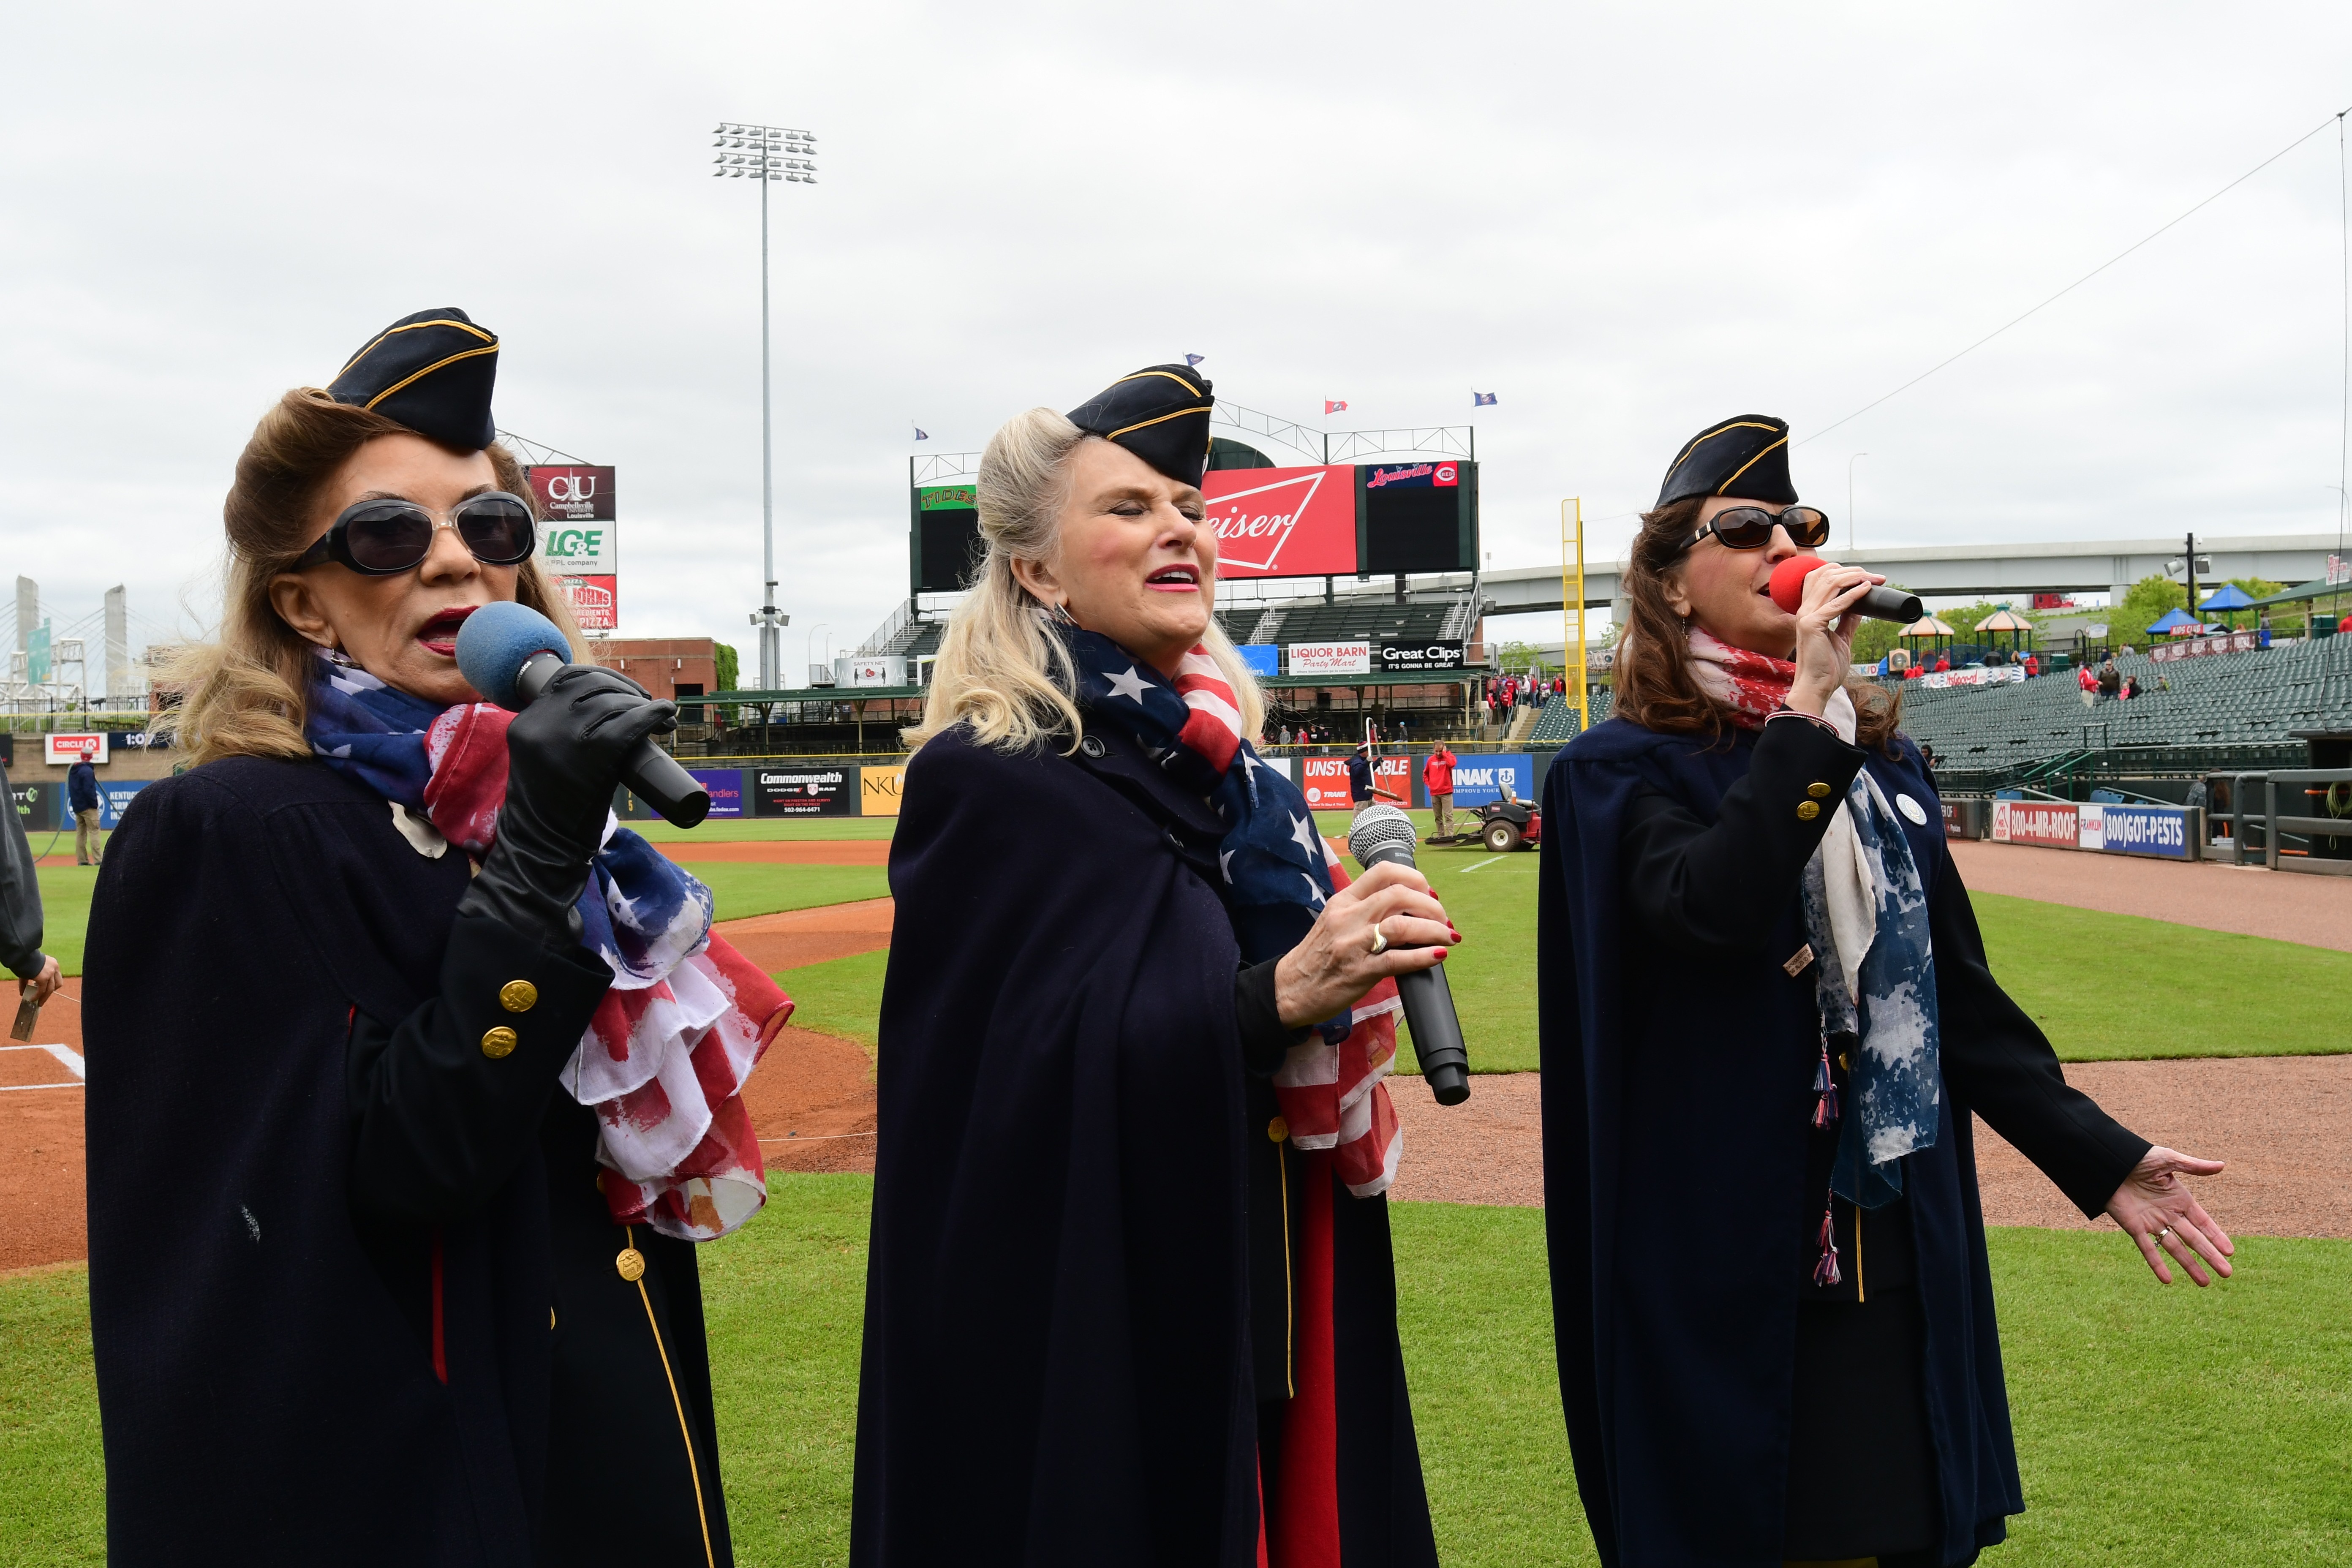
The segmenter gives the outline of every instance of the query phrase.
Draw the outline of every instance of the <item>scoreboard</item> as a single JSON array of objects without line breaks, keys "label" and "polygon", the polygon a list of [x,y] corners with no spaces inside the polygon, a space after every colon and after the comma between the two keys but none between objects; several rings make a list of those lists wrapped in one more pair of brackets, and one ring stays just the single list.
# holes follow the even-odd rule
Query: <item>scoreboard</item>
[{"label": "scoreboard", "polygon": [[[1478,466],[1474,460],[1439,458],[1385,464],[1216,468],[1202,477],[1209,522],[1219,535],[1220,577],[1276,578],[1471,571],[1479,560]],[[955,592],[965,588],[982,556],[974,486],[968,482],[915,486],[910,496],[910,584],[914,594]]]}]

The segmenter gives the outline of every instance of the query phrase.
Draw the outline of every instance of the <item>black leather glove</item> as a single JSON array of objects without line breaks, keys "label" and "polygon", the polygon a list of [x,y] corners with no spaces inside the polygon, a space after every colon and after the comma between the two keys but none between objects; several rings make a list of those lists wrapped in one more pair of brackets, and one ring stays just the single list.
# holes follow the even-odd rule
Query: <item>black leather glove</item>
[{"label": "black leather glove", "polygon": [[555,945],[577,944],[582,932],[574,907],[586,883],[625,759],[646,736],[675,728],[676,704],[650,700],[641,688],[616,672],[595,666],[572,665],[558,672],[540,696],[518,715],[508,731],[509,777],[495,842],[458,906],[458,914],[482,913]]}]

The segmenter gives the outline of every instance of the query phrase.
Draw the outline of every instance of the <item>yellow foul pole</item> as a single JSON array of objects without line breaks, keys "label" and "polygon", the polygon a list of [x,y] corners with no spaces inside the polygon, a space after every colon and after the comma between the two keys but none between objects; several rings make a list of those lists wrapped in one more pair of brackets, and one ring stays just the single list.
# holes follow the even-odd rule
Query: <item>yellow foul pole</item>
[{"label": "yellow foul pole", "polygon": [[[1578,733],[1590,728],[1585,617],[1585,564],[1580,497],[1564,500],[1561,505],[1563,627],[1575,674],[1569,695],[1578,712]],[[1573,573],[1571,591],[1571,544]]]}]

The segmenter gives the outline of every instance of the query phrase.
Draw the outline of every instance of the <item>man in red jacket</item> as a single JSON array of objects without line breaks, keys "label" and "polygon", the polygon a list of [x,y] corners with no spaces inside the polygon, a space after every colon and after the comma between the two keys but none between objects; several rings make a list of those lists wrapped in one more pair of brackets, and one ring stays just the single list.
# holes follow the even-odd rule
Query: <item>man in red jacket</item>
[{"label": "man in red jacket", "polygon": [[1435,834],[1443,836],[1454,832],[1452,822],[1453,773],[1455,759],[1454,754],[1441,742],[1425,759],[1423,769],[1423,782],[1433,809]]}]

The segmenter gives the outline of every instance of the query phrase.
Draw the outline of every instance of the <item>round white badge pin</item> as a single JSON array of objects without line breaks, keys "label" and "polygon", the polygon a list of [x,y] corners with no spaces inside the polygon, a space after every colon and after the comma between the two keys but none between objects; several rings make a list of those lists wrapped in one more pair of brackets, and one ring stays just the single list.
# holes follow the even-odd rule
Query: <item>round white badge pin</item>
[{"label": "round white badge pin", "polygon": [[1896,808],[1915,826],[1927,826],[1927,816],[1925,808],[1912,797],[1906,794],[1898,793],[1895,798]]}]

